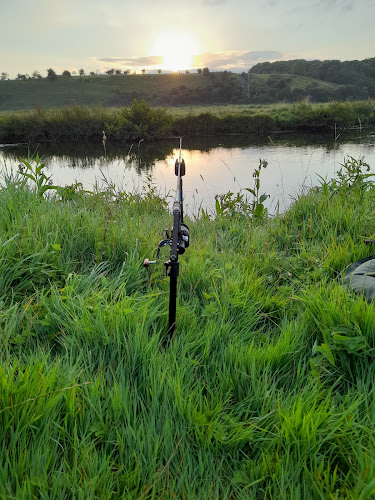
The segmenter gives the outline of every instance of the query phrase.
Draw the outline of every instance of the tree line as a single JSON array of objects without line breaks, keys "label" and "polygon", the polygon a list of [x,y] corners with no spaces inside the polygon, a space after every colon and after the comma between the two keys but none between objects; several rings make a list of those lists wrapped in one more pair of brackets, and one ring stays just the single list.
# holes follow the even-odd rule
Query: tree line
[{"label": "tree line", "polygon": [[[31,75],[26,73],[24,74],[18,73],[15,79],[18,80],[24,80],[41,79],[43,78],[41,74],[37,69]],[[104,72],[104,73],[108,75],[127,75],[131,73],[130,69],[123,70],[112,68]],[[51,68],[47,69],[47,74],[46,78],[49,80],[55,80],[59,75]],[[75,71],[64,70],[61,74],[61,76],[66,77],[70,77],[77,74]],[[197,71],[198,74],[202,74],[206,76],[210,73],[208,67],[202,68],[198,68]],[[9,74],[6,72],[2,72],[0,75],[0,80],[2,81],[9,80]],[[86,71],[82,68],[78,70],[78,74],[81,78],[86,75]],[[92,77],[100,74],[100,71],[90,71],[89,73]],[[141,72],[142,74],[146,74],[146,69],[142,69]],[[158,69],[158,74],[162,73],[162,69]],[[189,74],[191,70],[186,70],[185,73]],[[136,74],[136,70],[132,73]]]},{"label": "tree line", "polygon": [[366,87],[371,91],[375,91],[375,58],[370,58],[361,61],[357,60],[346,61],[332,60],[317,60],[309,61],[302,59],[282,61],[258,63],[250,69],[250,73],[263,74],[284,74],[304,76],[329,82],[342,85],[352,85]]}]

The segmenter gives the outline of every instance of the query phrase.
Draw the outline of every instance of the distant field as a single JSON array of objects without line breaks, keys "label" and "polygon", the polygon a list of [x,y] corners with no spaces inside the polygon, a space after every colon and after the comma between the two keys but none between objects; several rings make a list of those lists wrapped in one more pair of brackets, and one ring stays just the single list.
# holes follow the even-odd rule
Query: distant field
[{"label": "distant field", "polygon": [[[188,115],[196,116],[202,113],[207,113],[219,117],[225,117],[229,114],[250,116],[256,114],[265,114],[269,115],[272,114],[279,115],[285,112],[289,112],[295,105],[295,103],[278,103],[276,104],[251,104],[211,105],[189,106],[168,107],[168,112],[174,117],[184,117]],[[315,107],[320,107],[324,105],[324,103],[309,103],[310,106]]]},{"label": "distant field", "polygon": [[[60,76],[55,80],[40,79],[0,81],[0,111],[58,107],[70,105],[102,105],[106,107],[129,105],[134,98],[143,98],[153,105],[170,106],[182,105],[233,104],[255,102],[295,101],[314,93],[323,96],[322,100],[341,86],[295,75],[268,75],[260,74],[251,76],[250,97],[246,93],[241,75],[226,73],[211,73],[207,76],[198,74],[107,75],[103,76],[65,77]],[[314,101],[320,100],[314,97]]]}]

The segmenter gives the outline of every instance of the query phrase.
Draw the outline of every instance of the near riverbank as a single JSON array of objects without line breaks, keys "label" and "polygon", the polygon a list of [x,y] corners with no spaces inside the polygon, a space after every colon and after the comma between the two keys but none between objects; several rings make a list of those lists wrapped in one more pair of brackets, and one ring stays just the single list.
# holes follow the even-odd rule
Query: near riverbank
[{"label": "near riverbank", "polygon": [[0,417],[3,431],[0,437],[0,497],[156,498],[163,497],[204,499],[209,498],[370,498],[375,492],[375,411],[374,384],[375,314],[373,306],[341,285],[345,271],[352,262],[373,253],[363,242],[363,236],[375,238],[373,212],[375,192],[362,165],[355,161],[346,165],[341,178],[297,200],[286,214],[271,219],[227,198],[215,217],[190,220],[191,246],[181,258],[176,333],[169,347],[164,344],[168,306],[168,281],[163,275],[163,261],[148,271],[141,267],[144,257],[152,258],[165,226],[172,222],[164,201],[150,189],[140,195],[114,192],[85,193],[78,185],[51,191],[50,199],[42,195],[48,180],[26,186],[22,175],[4,182],[0,191],[0,328],[1,332]]}]

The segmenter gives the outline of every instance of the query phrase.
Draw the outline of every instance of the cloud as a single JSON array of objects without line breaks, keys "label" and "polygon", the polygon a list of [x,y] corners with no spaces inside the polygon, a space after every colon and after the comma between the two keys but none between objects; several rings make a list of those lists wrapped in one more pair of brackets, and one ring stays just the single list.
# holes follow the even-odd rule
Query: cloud
[{"label": "cloud", "polygon": [[337,9],[346,11],[348,10],[352,10],[354,6],[354,1],[352,0],[319,0],[319,2],[318,3],[320,7],[324,7],[325,9],[328,5],[328,7],[337,8]]},{"label": "cloud", "polygon": [[316,0],[315,2],[309,3],[305,6],[314,10],[317,9],[322,9],[327,10],[327,9],[339,11],[343,12],[347,12],[352,10],[354,6],[354,0]]},{"label": "cloud", "polygon": [[[266,0],[263,6],[267,9],[283,9],[285,14],[307,14],[307,11],[319,13],[321,11],[335,13],[346,13],[352,11],[357,7],[359,7],[359,1],[355,2],[354,0],[292,0],[285,6],[285,3],[280,0]],[[359,8],[363,11],[373,5],[373,0],[360,0],[363,5]],[[216,0],[208,0],[212,2]]]},{"label": "cloud", "polygon": [[[345,12],[352,11],[356,5],[353,0],[315,0],[315,2],[311,2],[311,0],[300,0],[297,5],[291,5],[290,11],[297,12],[306,11],[306,9],[315,10],[324,9],[326,12],[328,8],[328,10]],[[276,0],[269,0],[269,5],[272,3],[274,6]]]},{"label": "cloud", "polygon": [[230,52],[212,53],[204,53],[195,57],[194,66],[199,67],[208,67],[213,70],[246,71],[259,62],[272,61],[283,59],[283,55],[277,51],[228,51]]},{"label": "cloud", "polygon": [[[237,72],[248,71],[251,67],[260,62],[280,60],[283,59],[283,55],[277,51],[226,51],[228,52],[210,53],[204,53],[194,56],[193,67],[198,68],[208,67],[211,70],[224,71],[224,70]],[[148,56],[139,57],[135,56],[130,58],[122,57],[106,57],[96,58],[97,63],[105,63],[110,68],[114,67],[139,69],[137,68],[155,69],[163,63],[163,56]]]},{"label": "cloud", "polygon": [[146,56],[142,57],[134,57],[130,58],[120,57],[110,57],[96,58],[96,61],[106,63],[110,65],[119,66],[127,68],[131,67],[132,68],[146,67],[155,66],[162,64],[163,60],[162,56]]},{"label": "cloud", "polygon": [[202,4],[206,6],[216,6],[224,4],[228,0],[202,0]]}]

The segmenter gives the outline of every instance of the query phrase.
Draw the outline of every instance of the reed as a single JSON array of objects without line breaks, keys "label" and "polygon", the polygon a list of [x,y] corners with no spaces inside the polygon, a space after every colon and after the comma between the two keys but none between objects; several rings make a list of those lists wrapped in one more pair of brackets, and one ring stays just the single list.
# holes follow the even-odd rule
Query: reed
[{"label": "reed", "polygon": [[101,142],[104,130],[108,141],[115,143],[144,139],[158,139],[170,136],[181,135],[188,137],[227,134],[266,134],[276,131],[318,131],[323,132],[353,128],[374,126],[375,120],[375,100],[352,102],[333,102],[326,104],[313,104],[305,100],[295,104],[277,104],[273,106],[217,106],[182,108],[153,108],[143,100],[139,101],[135,99],[129,107],[117,108],[106,108],[99,106],[76,106],[56,108],[45,110],[38,108],[33,111],[0,112],[0,142],[29,142],[34,143],[48,141],[76,143],[87,141]]}]

